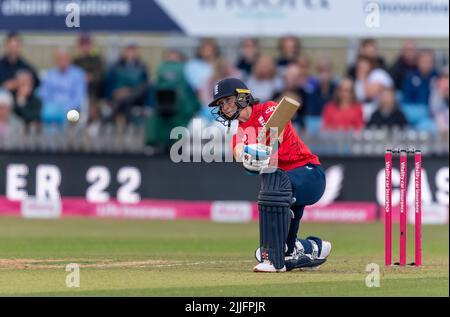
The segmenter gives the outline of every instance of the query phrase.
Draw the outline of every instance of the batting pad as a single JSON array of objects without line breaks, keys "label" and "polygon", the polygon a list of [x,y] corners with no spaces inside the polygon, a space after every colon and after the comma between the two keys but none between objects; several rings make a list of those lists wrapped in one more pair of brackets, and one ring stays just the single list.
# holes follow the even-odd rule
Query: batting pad
[{"label": "batting pad", "polygon": [[284,268],[285,243],[288,233],[291,218],[290,207],[292,200],[292,189],[290,180],[286,172],[278,169],[273,173],[262,174],[261,189],[258,198],[259,220],[261,255],[262,260],[266,259],[270,260],[277,270]]}]

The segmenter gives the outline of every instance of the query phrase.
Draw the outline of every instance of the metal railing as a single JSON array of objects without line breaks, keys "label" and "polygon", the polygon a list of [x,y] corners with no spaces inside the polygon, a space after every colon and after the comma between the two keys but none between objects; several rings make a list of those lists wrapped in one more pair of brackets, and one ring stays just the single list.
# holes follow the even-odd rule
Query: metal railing
[{"label": "metal railing", "polygon": [[301,134],[302,139],[310,148],[314,152],[318,154],[325,155],[358,156],[376,156],[383,155],[387,148],[411,148],[420,149],[426,155],[448,155],[449,151],[448,139],[448,135],[439,135],[424,131],[419,131],[411,129],[366,129],[361,131],[325,131],[312,135],[305,133]]},{"label": "metal railing", "polygon": [[[65,152],[135,154],[151,155],[159,152],[155,148],[146,145],[146,131],[143,125],[129,125],[121,128],[111,123],[99,125],[67,125],[63,127],[47,125],[39,129],[31,127],[28,131],[22,126],[7,137],[0,138],[0,150],[7,151]],[[305,131],[299,131],[301,138],[313,152],[319,155],[348,156],[376,156],[383,155],[386,148],[413,148],[422,150],[424,155],[449,155],[449,135],[434,134],[430,132],[407,129],[377,129],[373,128],[360,131],[322,131],[312,134]],[[230,138],[215,138],[210,140],[202,138],[202,145],[213,142],[217,142],[218,147],[228,152]],[[202,148],[191,147],[191,152]],[[192,143],[192,138],[184,141]],[[167,147],[163,150],[167,152]]]}]

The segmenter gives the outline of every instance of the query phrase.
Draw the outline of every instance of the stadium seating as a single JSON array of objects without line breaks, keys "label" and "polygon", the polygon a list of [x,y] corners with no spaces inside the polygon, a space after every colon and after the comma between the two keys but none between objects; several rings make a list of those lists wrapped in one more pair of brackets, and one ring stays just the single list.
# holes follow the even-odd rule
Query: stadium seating
[{"label": "stadium seating", "polygon": [[404,113],[410,125],[416,129],[421,131],[425,131],[434,132],[436,128],[433,120],[430,113],[428,105],[424,104],[406,103],[402,103],[400,107]]},{"label": "stadium seating", "polygon": [[305,123],[306,129],[309,134],[314,135],[320,132],[320,129],[322,125],[322,118],[318,116],[306,116],[305,119]]}]

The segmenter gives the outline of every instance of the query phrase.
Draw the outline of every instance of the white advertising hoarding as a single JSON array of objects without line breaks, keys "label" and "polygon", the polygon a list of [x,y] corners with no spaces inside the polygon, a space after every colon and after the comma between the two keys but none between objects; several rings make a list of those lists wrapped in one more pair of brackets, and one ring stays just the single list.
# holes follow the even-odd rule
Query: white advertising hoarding
[{"label": "white advertising hoarding", "polygon": [[288,34],[301,36],[344,37],[420,37],[443,38],[448,37],[449,27],[448,10],[449,0],[380,0],[376,1],[356,0],[182,0],[155,0],[163,9],[188,35],[195,36],[280,36]]}]

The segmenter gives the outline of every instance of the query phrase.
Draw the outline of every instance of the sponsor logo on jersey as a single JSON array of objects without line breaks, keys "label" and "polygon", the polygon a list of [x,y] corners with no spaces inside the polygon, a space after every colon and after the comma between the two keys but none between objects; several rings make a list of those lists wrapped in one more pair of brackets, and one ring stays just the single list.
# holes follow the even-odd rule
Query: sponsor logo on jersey
[{"label": "sponsor logo on jersey", "polygon": [[261,126],[264,126],[266,123],[263,117],[264,116],[260,116],[258,120]]},{"label": "sponsor logo on jersey", "polygon": [[275,110],[277,106],[275,104],[274,106],[268,107],[266,110],[266,114],[268,114],[274,111],[275,111]]}]

